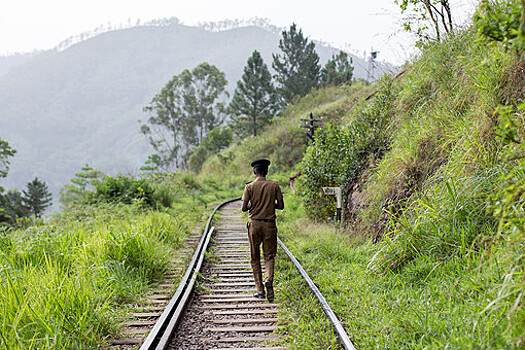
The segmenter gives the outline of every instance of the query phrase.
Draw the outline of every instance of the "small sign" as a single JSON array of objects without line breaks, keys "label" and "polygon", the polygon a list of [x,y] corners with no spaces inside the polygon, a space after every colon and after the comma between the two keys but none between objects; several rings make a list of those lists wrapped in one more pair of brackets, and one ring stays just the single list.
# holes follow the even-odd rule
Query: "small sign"
[{"label": "small sign", "polygon": [[341,191],[340,187],[322,187],[323,191],[325,195],[336,195],[341,193]]},{"label": "small sign", "polygon": [[332,195],[336,196],[337,204],[336,206],[337,210],[337,220],[340,221],[341,219],[342,198],[342,192],[340,187],[322,187],[323,191],[325,195]]}]

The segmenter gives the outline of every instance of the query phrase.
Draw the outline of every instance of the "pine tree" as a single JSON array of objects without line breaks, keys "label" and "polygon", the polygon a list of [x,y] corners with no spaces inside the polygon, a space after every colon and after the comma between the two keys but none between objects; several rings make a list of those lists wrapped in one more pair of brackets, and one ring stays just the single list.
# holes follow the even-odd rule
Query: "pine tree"
[{"label": "pine tree", "polygon": [[24,205],[30,214],[40,218],[46,208],[48,208],[51,204],[52,196],[48,189],[47,184],[36,177],[33,181],[26,183],[26,190],[23,191],[23,199]]},{"label": "pine tree", "polygon": [[352,59],[345,51],[340,51],[338,55],[333,55],[331,59],[327,62],[321,73],[321,86],[337,86],[345,84],[350,85],[352,80],[353,74]]},{"label": "pine tree", "polygon": [[319,57],[315,49],[315,44],[304,37],[301,28],[298,31],[295,23],[290,26],[289,31],[282,31],[282,38],[279,43],[279,47],[283,54],[273,55],[273,62],[272,66],[277,73],[275,77],[279,85],[279,89],[281,96],[285,103],[290,102],[294,96],[304,96],[313,88],[318,87],[320,71]]},{"label": "pine tree", "polygon": [[233,115],[233,129],[236,134],[242,137],[250,134],[257,135],[257,131],[269,122],[278,110],[274,86],[273,86],[270,73],[259,52],[255,50],[248,60],[242,77],[237,83],[237,87],[232,100],[229,106],[230,111]]}]

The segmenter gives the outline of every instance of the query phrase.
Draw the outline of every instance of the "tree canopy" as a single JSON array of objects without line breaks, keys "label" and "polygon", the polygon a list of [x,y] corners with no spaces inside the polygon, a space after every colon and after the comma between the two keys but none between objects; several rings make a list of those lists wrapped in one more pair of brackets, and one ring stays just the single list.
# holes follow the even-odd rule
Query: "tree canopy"
[{"label": "tree canopy", "polygon": [[203,139],[209,131],[216,127],[221,125],[223,121],[222,117],[224,113],[224,106],[220,98],[228,95],[225,91],[227,83],[224,73],[215,66],[205,62],[194,68],[191,73],[186,69],[181,75],[184,89],[183,94],[184,102],[183,106],[184,110],[187,114],[187,118],[193,127],[191,130],[192,135],[193,145],[200,145]]},{"label": "tree canopy", "polygon": [[81,168],[81,171],[76,173],[74,178],[71,179],[71,183],[65,184],[60,190],[60,195],[59,200],[62,205],[67,206],[73,204],[80,204],[85,201],[88,191],[93,190],[97,184],[101,182],[104,179],[105,175],[101,170],[94,168],[87,164]]},{"label": "tree canopy", "polygon": [[255,50],[247,62],[241,79],[237,83],[237,87],[229,107],[230,111],[233,116],[233,129],[234,133],[242,137],[251,134],[256,136],[259,129],[268,123],[278,110],[275,89],[273,85],[271,75],[259,52]]},{"label": "tree canopy", "polygon": [[12,148],[11,148],[7,141],[0,139],[0,178],[8,176],[7,175],[9,167],[9,162],[10,164],[9,158],[14,156],[16,152],[17,151]]},{"label": "tree canopy", "polygon": [[441,41],[444,34],[452,32],[454,28],[450,3],[448,0],[396,0],[396,3],[400,6],[402,13],[411,13],[404,24],[405,31],[413,32],[422,40],[432,40]]},{"label": "tree canopy", "polygon": [[346,84],[350,85],[352,80],[354,67],[352,65],[352,59],[345,51],[341,51],[336,55],[334,54],[330,60],[326,64],[321,73],[321,84],[324,86],[337,86],[341,85]]},{"label": "tree canopy", "polygon": [[52,196],[48,189],[47,184],[36,177],[31,181],[26,184],[26,189],[22,191],[23,195],[23,202],[25,207],[30,214],[40,218],[43,213],[52,203]]},{"label": "tree canopy", "polygon": [[209,131],[222,123],[222,116],[224,112],[224,107],[221,98],[227,95],[225,88],[227,83],[224,73],[214,66],[204,62],[191,71],[185,70],[171,79],[143,110],[152,114],[146,123],[142,125],[141,130],[143,134],[147,136],[156,153],[150,157],[151,161],[168,169],[172,164],[177,168],[184,165],[185,158],[192,147],[200,145],[203,139]]},{"label": "tree canopy", "polygon": [[286,103],[290,102],[294,96],[304,96],[313,88],[318,86],[320,72],[319,57],[315,49],[315,44],[304,37],[301,29],[297,29],[295,22],[288,31],[284,30],[279,43],[280,54],[274,54],[272,66],[276,72],[275,78],[279,86],[279,91],[282,98]]}]

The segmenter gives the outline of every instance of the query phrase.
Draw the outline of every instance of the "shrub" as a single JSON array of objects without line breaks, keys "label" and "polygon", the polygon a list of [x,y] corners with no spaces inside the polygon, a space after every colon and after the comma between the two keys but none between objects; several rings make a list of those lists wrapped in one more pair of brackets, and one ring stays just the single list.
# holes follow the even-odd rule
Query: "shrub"
[{"label": "shrub", "polygon": [[525,10],[523,7],[523,1],[513,0],[502,1],[482,0],[474,17],[474,22],[477,29],[481,36],[493,40],[501,42],[507,47],[520,51],[525,50],[525,25],[522,14]]},{"label": "shrub", "polygon": [[153,207],[155,203],[154,190],[146,179],[136,179],[120,175],[116,176],[118,177],[111,177],[109,176],[99,183],[95,184],[95,191],[88,194],[88,202],[93,203],[103,202],[110,203],[118,203],[129,204],[136,203],[148,207]]},{"label": "shrub", "polygon": [[365,103],[354,111],[354,120],[347,126],[339,127],[331,123],[319,129],[316,133],[315,140],[308,148],[302,163],[303,173],[301,180],[302,192],[305,197],[305,206],[310,216],[317,219],[325,219],[333,213],[333,199],[328,199],[320,193],[321,187],[328,186],[337,186],[345,188],[345,200],[349,193],[348,185],[352,182],[356,181],[365,168],[370,158],[380,159],[389,148],[391,136],[389,132],[389,124],[393,115],[393,104],[396,94],[391,82],[387,79],[382,83],[378,92],[370,103]]}]

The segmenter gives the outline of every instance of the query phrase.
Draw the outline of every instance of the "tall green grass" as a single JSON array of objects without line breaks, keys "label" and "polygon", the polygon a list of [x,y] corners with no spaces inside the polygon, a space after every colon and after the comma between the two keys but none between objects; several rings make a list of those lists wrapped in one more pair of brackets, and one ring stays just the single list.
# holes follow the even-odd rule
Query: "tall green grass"
[{"label": "tall green grass", "polygon": [[[356,152],[359,175],[358,180],[333,182],[345,188],[352,219],[344,229],[326,223],[312,222],[284,213],[282,234],[340,317],[358,348],[397,349],[516,349],[525,347],[525,309],[523,299],[525,292],[525,264],[524,165],[525,125],[523,100],[516,99],[525,83],[521,68],[525,61],[523,56],[505,50],[501,46],[479,43],[472,29],[455,33],[445,42],[430,46],[412,62],[406,73],[393,83],[395,100],[379,113],[388,117],[389,147],[382,158],[363,157]],[[326,327],[293,270],[283,261],[280,266],[279,286],[290,324],[286,329],[289,336],[284,342],[293,348],[332,348],[335,337],[331,329]],[[322,158],[313,144],[306,153],[315,155],[303,183],[354,175],[356,167],[341,165],[342,153],[365,145],[373,133],[365,127],[363,141],[341,147],[341,142],[326,142],[321,136]],[[374,107],[374,97],[347,110],[333,134],[341,133],[362,117],[363,106]],[[322,184],[317,182],[303,200],[309,208],[315,208],[313,215],[334,210],[317,190]],[[293,198],[286,210],[303,211],[299,198]],[[373,244],[367,240],[375,232],[383,232],[379,244]],[[296,316],[296,309],[312,310],[308,317]],[[308,329],[315,329],[317,337],[307,335]],[[331,167],[331,161],[340,167]]]},{"label": "tall green grass", "polygon": [[135,301],[148,289],[150,284],[163,275],[187,234],[188,228],[185,223],[166,213],[141,210],[138,206],[109,205],[72,210],[65,213],[51,224],[31,227],[27,229],[1,233],[0,256],[0,312],[3,321],[0,327],[0,347],[8,349],[74,349],[97,348],[110,333],[115,333],[118,311],[125,303]]},{"label": "tall green grass", "polygon": [[[303,265],[340,319],[357,349],[522,349],[523,315],[519,312],[520,302],[515,299],[523,291],[516,269],[507,270],[521,256],[517,249],[502,241],[492,242],[492,251],[480,250],[473,241],[455,242],[444,236],[435,242],[430,236],[424,246],[410,245],[409,249],[417,249],[418,253],[396,270],[383,270],[376,274],[370,265],[371,257],[378,253],[378,246],[361,237],[355,237],[331,224],[316,223],[302,219],[296,221],[298,213],[304,212],[299,199],[287,197],[287,212],[283,213],[279,227],[281,237]],[[277,297],[284,307],[283,316],[288,323],[282,333],[286,335],[282,343],[293,349],[317,349],[338,348],[338,340],[322,311],[295,269],[280,251],[277,261],[278,265],[276,281]],[[455,254],[450,254],[449,248],[443,256],[442,245],[452,245]],[[453,197],[459,195],[451,189]]]}]

